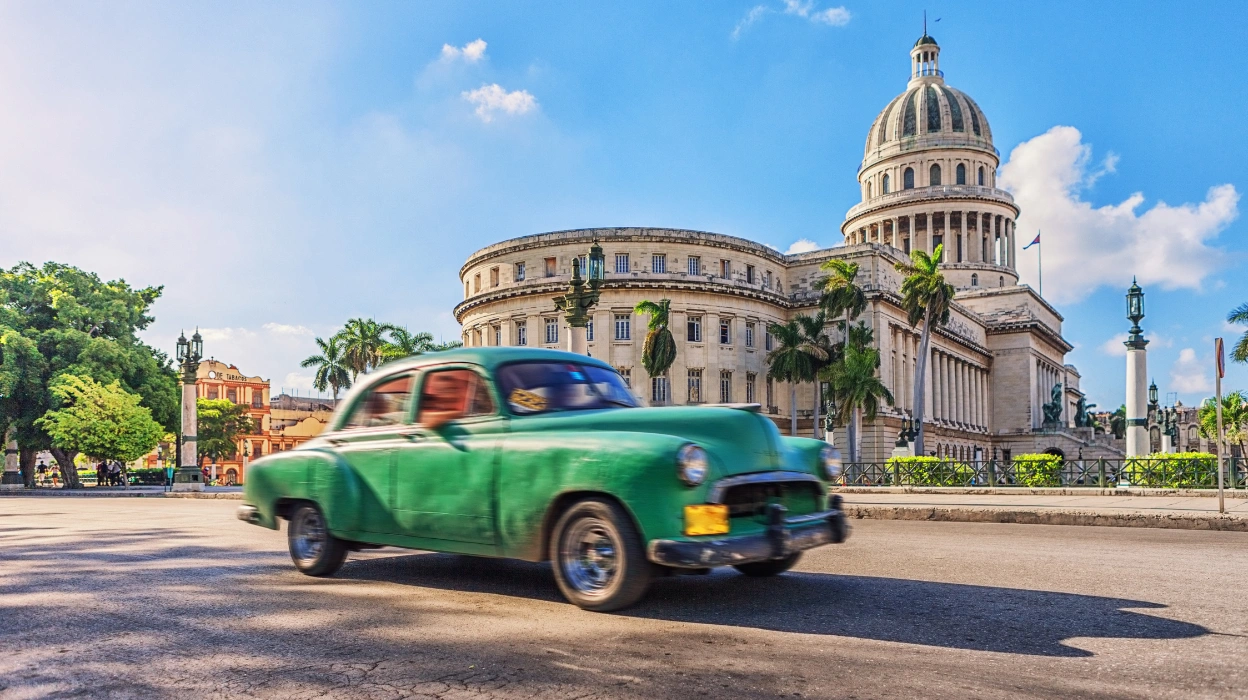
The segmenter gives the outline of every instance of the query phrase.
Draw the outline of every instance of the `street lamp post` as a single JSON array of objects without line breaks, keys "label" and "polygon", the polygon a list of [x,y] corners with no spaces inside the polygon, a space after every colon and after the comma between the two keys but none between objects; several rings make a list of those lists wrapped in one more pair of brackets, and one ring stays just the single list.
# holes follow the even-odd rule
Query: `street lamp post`
[{"label": "street lamp post", "polygon": [[1134,280],[1126,296],[1128,313],[1127,317],[1133,324],[1129,332],[1128,340],[1123,343],[1127,346],[1126,417],[1126,456],[1137,457],[1147,454],[1149,447],[1146,383],[1147,379],[1146,348],[1148,341],[1143,336],[1139,323],[1144,317],[1143,291]]},{"label": "street lamp post", "polygon": [[177,355],[182,371],[182,432],[178,467],[174,475],[172,491],[202,491],[204,486],[197,458],[197,391],[196,386],[199,363],[203,356],[203,345],[201,336],[197,329],[189,342],[182,333],[177,342]]},{"label": "street lamp post", "polygon": [[588,290],[585,289],[586,281],[581,275],[579,259],[573,258],[573,272],[568,291],[554,299],[556,309],[565,313],[565,320],[568,326],[568,350],[573,353],[588,354],[586,329],[591,321],[589,313],[599,300],[601,284],[605,276],[605,259],[602,248],[595,239],[591,247],[587,262]]}]

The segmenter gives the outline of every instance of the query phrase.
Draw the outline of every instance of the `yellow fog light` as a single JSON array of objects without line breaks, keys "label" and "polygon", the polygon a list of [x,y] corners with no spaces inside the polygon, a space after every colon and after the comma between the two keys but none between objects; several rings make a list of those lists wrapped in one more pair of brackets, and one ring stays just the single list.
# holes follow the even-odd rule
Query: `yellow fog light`
[{"label": "yellow fog light", "polygon": [[708,504],[684,506],[685,524],[684,535],[689,536],[726,534],[730,531],[729,522],[729,508],[725,505]]}]

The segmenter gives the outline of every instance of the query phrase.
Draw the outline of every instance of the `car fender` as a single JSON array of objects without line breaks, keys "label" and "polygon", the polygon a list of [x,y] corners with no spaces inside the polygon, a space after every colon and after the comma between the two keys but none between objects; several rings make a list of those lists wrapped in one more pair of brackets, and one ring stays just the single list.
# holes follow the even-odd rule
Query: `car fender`
[{"label": "car fender", "polygon": [[256,524],[278,530],[278,519],[286,515],[285,506],[293,501],[308,501],[317,504],[326,519],[327,527],[336,534],[356,530],[358,526],[361,488],[358,479],[348,465],[335,454],[327,449],[306,449],[271,454],[254,462],[249,468],[244,485],[244,500],[258,509]]}]

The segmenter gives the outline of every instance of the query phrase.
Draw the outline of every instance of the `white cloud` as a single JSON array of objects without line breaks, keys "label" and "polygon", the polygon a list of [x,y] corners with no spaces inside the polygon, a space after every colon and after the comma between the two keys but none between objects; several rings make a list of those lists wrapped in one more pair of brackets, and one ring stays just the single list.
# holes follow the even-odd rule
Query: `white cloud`
[{"label": "white cloud", "polygon": [[285,335],[308,336],[314,335],[313,331],[305,326],[301,325],[296,325],[282,324],[270,322],[263,325],[264,329],[273,333]]},{"label": "white cloud", "polygon": [[448,44],[444,44],[441,50],[441,61],[448,62],[462,59],[466,63],[476,63],[484,58],[487,46],[487,42],[479,38],[459,48]]},{"label": "white cloud", "polygon": [[814,23],[821,23],[833,26],[844,26],[849,23],[852,16],[849,10],[843,6],[819,10],[815,10],[813,0],[784,0],[785,8],[785,14],[795,15],[809,20]]},{"label": "white cloud", "polygon": [[[1100,347],[1101,352],[1107,355],[1117,357],[1125,357],[1127,349],[1124,344],[1130,335],[1125,332],[1121,332],[1104,341]],[[1161,348],[1171,348],[1174,344],[1173,338],[1152,333],[1145,329],[1144,335],[1149,344],[1147,349],[1154,350]]]},{"label": "white cloud", "polygon": [[764,5],[756,5],[748,11],[744,17],[738,22],[730,36],[734,41],[739,39],[741,34],[764,15],[772,10]]},{"label": "white cloud", "polygon": [[1211,377],[1211,368],[1207,366],[1210,362],[1201,362],[1193,348],[1185,348],[1181,350],[1178,358],[1172,367],[1170,375],[1171,387],[1176,391],[1182,393],[1210,392],[1213,388]]},{"label": "white cloud", "polygon": [[314,375],[295,372],[287,373],[279,386],[271,386],[272,395],[276,395],[280,392],[284,391],[288,393],[293,389],[306,394],[317,393],[312,385]]},{"label": "white cloud", "polygon": [[784,253],[789,255],[814,251],[823,248],[819,244],[812,240],[804,238],[801,238],[790,245]]},{"label": "white cloud", "polygon": [[[1204,202],[1171,206],[1159,201],[1142,213],[1138,211],[1146,198],[1137,192],[1118,204],[1095,207],[1081,198],[1081,192],[1102,175],[1114,172],[1118,158],[1111,153],[1096,171],[1088,172],[1092,148],[1082,142],[1082,134],[1074,127],[1058,126],[1017,146],[1001,169],[999,185],[1012,192],[1022,211],[1018,224],[1019,240],[1029,240],[1038,229],[1043,232],[1044,270],[1050,277],[1051,299],[1059,302],[1078,301],[1102,285],[1127,286],[1134,275],[1142,285],[1157,284],[1165,289],[1184,288],[1197,289],[1225,258],[1210,242],[1238,215],[1239,194],[1231,184],[1211,186]],[[1035,264],[1028,251],[1019,266],[1023,280],[1035,286]]]},{"label": "white cloud", "polygon": [[484,122],[491,122],[497,113],[504,113],[510,115],[518,115],[527,113],[537,108],[537,101],[535,97],[525,90],[507,91],[498,84],[488,84],[475,90],[462,92],[462,97],[469,102],[476,105],[475,114]]}]

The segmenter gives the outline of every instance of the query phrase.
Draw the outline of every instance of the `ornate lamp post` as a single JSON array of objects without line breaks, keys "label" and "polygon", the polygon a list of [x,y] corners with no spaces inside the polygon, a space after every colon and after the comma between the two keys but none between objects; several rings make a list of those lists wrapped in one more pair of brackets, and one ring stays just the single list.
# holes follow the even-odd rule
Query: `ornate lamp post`
[{"label": "ornate lamp post", "polygon": [[573,272],[568,292],[554,299],[556,309],[565,313],[564,317],[568,327],[568,350],[573,353],[588,354],[586,332],[590,319],[589,311],[599,302],[600,288],[605,275],[605,258],[602,248],[595,239],[587,259],[589,290],[585,289],[586,281],[581,275],[579,259],[573,259]]},{"label": "ornate lamp post", "polygon": [[203,355],[202,338],[197,329],[188,343],[184,333],[177,340],[177,357],[182,370],[182,432],[179,465],[174,475],[172,487],[172,491],[202,491],[204,486],[197,458],[197,397],[196,382],[199,363]]},{"label": "ornate lamp post", "polygon": [[1155,381],[1150,384],[1148,391],[1149,408],[1153,411],[1157,411],[1159,407],[1159,391]]},{"label": "ornate lamp post", "polygon": [[[3,474],[0,478],[0,490],[13,490],[22,489],[25,485],[20,471],[19,458],[19,449],[15,436],[15,429],[10,426],[4,435],[4,455]],[[0,393],[0,400],[5,399],[4,395]]]},{"label": "ornate lamp post", "polygon": [[[1126,456],[1131,457],[1143,456],[1149,452],[1149,440],[1147,427],[1146,384],[1147,371],[1146,358],[1146,347],[1149,341],[1144,338],[1139,323],[1144,317],[1143,291],[1134,280],[1126,295],[1128,318],[1132,323],[1128,340],[1124,343],[1127,347],[1126,416]],[[1154,386],[1149,397],[1156,405],[1156,390]]]}]

